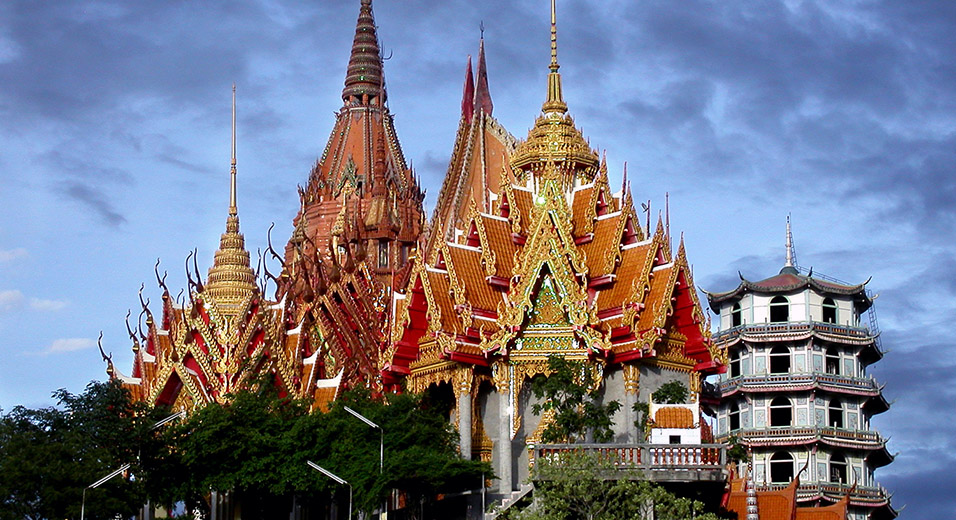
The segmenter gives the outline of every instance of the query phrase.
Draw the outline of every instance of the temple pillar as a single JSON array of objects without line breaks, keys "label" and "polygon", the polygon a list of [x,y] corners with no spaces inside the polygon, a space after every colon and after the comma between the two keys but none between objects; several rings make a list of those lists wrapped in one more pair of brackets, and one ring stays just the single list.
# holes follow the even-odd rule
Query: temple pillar
[{"label": "temple pillar", "polygon": [[458,426],[460,437],[460,453],[462,458],[470,461],[472,454],[472,372],[470,366],[456,371],[455,389],[457,396]]},{"label": "temple pillar", "polygon": [[513,412],[511,398],[511,368],[507,361],[498,361],[492,365],[492,376],[493,382],[498,392],[499,401],[498,406],[499,413],[498,423],[497,458],[496,471],[499,478],[499,492],[503,494],[510,494],[513,488],[512,463],[512,448],[511,429]]},{"label": "temple pillar", "polygon": [[500,415],[499,430],[499,448],[498,452],[499,456],[498,473],[500,481],[499,491],[506,494],[511,492],[513,488],[512,467],[512,445],[511,432],[512,414],[513,412],[510,397],[509,387],[505,386],[503,390],[499,388],[499,407],[501,411]]},{"label": "temple pillar", "polygon": [[639,366],[626,364],[622,366],[622,371],[624,382],[624,401],[623,406],[624,412],[625,430],[627,433],[627,442],[632,444],[644,441],[642,432],[637,431],[635,424],[637,418],[637,414],[632,407],[637,403],[639,392],[639,379],[640,375]]}]

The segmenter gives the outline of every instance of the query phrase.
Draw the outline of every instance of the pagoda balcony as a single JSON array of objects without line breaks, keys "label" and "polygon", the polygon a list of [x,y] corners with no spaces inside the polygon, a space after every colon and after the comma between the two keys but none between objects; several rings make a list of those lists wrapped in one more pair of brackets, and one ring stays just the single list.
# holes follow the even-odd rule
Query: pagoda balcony
[{"label": "pagoda balcony", "polygon": [[723,444],[672,444],[536,444],[529,447],[532,467],[540,460],[559,460],[563,457],[572,454],[584,454],[596,456],[600,460],[608,464],[609,472],[603,477],[610,480],[627,479],[677,483],[704,482],[723,482],[727,476],[725,469],[727,462],[727,446]]},{"label": "pagoda balcony", "polygon": [[[796,446],[820,443],[836,447],[869,451],[879,451],[886,452],[886,441],[880,434],[874,431],[855,430],[825,426],[792,426],[788,427],[743,428],[718,436],[718,440],[726,441],[732,436],[738,437],[741,442],[752,448],[768,447]],[[893,459],[887,452],[886,457]]]},{"label": "pagoda balcony", "polygon": [[880,396],[881,388],[872,376],[864,377],[852,377],[820,372],[744,375],[721,381],[717,385],[717,389],[721,397],[727,397],[736,393],[791,392],[821,390],[835,393],[874,397]]},{"label": "pagoda balcony", "polygon": [[[872,507],[884,506],[889,504],[890,496],[886,489],[881,486],[863,486],[838,483],[812,482],[801,482],[797,489],[797,502],[805,502],[823,499],[835,502],[850,494],[850,504],[855,506]],[[779,491],[787,488],[789,484],[756,484],[756,489],[760,491]]]},{"label": "pagoda balcony", "polygon": [[743,336],[757,337],[761,340],[788,339],[790,336],[814,332],[860,341],[875,342],[875,337],[866,327],[850,327],[831,323],[812,321],[797,322],[765,323],[746,324],[717,332],[713,336],[714,341],[718,344],[729,342]]}]

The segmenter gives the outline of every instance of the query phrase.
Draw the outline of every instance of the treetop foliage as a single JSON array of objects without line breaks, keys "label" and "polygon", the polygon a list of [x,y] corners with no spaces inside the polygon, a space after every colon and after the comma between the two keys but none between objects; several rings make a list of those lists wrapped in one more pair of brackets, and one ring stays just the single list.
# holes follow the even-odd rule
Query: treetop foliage
[{"label": "treetop foliage", "polygon": [[534,397],[543,401],[532,406],[532,411],[537,415],[547,412],[553,413],[553,422],[543,431],[542,440],[546,443],[585,441],[590,434],[596,442],[608,442],[613,439],[613,416],[621,407],[620,402],[614,400],[603,404],[599,384],[589,366],[582,361],[568,360],[560,356],[549,356],[547,365],[552,375],[534,379],[531,386]]},{"label": "treetop foliage", "polygon": [[[58,390],[59,407],[32,410],[19,406],[0,418],[0,520],[78,518],[83,489],[125,463],[131,463],[130,477],[118,477],[86,493],[86,517],[92,519],[132,515],[148,500],[157,505],[184,501],[190,509],[207,511],[210,490],[228,492],[242,502],[243,515],[268,519],[290,508],[293,500],[321,508],[336,499],[346,502],[347,490],[306,465],[309,459],[353,484],[355,511],[371,511],[380,506],[393,488],[401,489],[413,503],[427,503],[440,493],[479,487],[482,475],[494,476],[488,464],[458,458],[457,435],[444,415],[414,394],[390,395],[384,400],[374,400],[363,390],[346,392],[327,413],[309,412],[308,403],[280,397],[274,391],[238,392],[227,405],[210,404],[177,421],[155,429],[156,422],[168,416],[170,411],[134,403],[118,382],[93,383],[79,396]],[[375,430],[345,411],[347,405],[383,428]],[[384,430],[384,472],[379,470],[379,457]]]}]

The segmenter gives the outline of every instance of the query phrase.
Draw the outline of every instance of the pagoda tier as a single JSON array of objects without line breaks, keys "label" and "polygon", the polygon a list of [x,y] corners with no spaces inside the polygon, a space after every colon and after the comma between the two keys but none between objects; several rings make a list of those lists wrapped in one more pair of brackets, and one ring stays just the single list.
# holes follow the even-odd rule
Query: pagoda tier
[{"label": "pagoda tier", "polygon": [[369,264],[376,280],[392,288],[403,287],[409,273],[407,260],[413,254],[423,227],[423,193],[411,169],[407,166],[386,101],[384,73],[371,0],[362,0],[344,88],[342,94],[344,105],[340,110],[325,150],[312,168],[306,185],[299,190],[301,207],[293,222],[294,230],[285,250],[285,262],[292,270],[286,273],[292,279],[305,275],[294,270],[299,257],[311,257],[317,248],[321,251],[349,243],[367,242],[371,258]]},{"label": "pagoda tier", "polygon": [[[412,391],[428,391],[452,400],[463,454],[493,461],[504,494],[527,476],[528,446],[539,440],[548,420],[531,414],[530,378],[547,374],[550,355],[585,361],[604,387],[605,398],[625,401],[614,430],[617,442],[637,441],[632,405],[667,381],[680,380],[690,387],[695,400],[702,376],[721,370],[720,353],[712,346],[681,241],[675,255],[662,221],[652,234],[641,227],[627,186],[616,193],[609,187],[607,167],[576,128],[562,97],[554,50],[547,99],[527,139],[512,147],[505,132],[479,108],[479,95],[469,104],[468,80],[456,147],[430,229],[436,230],[415,262],[406,292],[396,295],[390,348],[384,357],[383,382],[396,390],[402,379]],[[488,161],[489,142],[494,145],[495,164]]]},{"label": "pagoda tier", "polygon": [[715,386],[720,399],[716,407],[717,425],[715,436],[719,442],[735,438],[752,452],[754,479],[759,489],[779,489],[798,477],[795,500],[803,504],[831,504],[849,495],[847,519],[895,518],[888,493],[876,482],[874,471],[894,461],[884,438],[869,426],[872,416],[888,411],[889,405],[882,395],[882,387],[867,371],[868,366],[883,358],[878,331],[863,324],[862,314],[873,309],[865,284],[847,284],[801,272],[792,262],[792,248],[788,221],[786,266],[777,275],[754,283],[742,277],[738,288],[724,293],[707,293],[711,307],[719,316],[719,330],[713,335],[717,347],[727,355],[729,369]]}]

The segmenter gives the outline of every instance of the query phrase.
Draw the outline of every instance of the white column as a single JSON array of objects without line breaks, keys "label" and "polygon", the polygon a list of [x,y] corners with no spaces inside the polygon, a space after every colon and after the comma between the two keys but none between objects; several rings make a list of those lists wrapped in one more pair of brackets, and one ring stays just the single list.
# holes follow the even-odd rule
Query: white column
[{"label": "white column", "polygon": [[512,455],[511,432],[512,412],[510,398],[510,393],[507,386],[499,394],[500,399],[499,408],[501,410],[499,428],[499,464],[498,473],[500,480],[500,484],[499,491],[503,493],[509,493],[513,490],[512,473]]},{"label": "white column", "polygon": [[458,399],[458,416],[460,439],[460,449],[461,457],[466,460],[470,460],[472,451],[472,397],[470,391],[460,387]]}]

